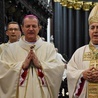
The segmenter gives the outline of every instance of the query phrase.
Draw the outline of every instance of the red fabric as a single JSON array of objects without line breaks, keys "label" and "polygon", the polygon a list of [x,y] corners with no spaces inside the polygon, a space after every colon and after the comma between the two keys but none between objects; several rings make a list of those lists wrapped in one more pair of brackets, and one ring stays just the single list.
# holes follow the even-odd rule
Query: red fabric
[{"label": "red fabric", "polygon": [[79,84],[80,86],[80,88],[79,88],[77,93],[74,95],[79,96],[80,96],[81,93],[83,89],[85,81],[83,77],[81,79],[81,83]]},{"label": "red fabric", "polygon": [[20,83],[21,86],[24,82],[26,78],[27,74],[27,70],[24,70],[23,74],[22,72],[20,79],[21,77],[22,81]]},{"label": "red fabric", "polygon": [[42,85],[46,84],[45,83],[44,79],[44,75],[41,69],[38,69],[38,75],[40,78],[42,82]]}]

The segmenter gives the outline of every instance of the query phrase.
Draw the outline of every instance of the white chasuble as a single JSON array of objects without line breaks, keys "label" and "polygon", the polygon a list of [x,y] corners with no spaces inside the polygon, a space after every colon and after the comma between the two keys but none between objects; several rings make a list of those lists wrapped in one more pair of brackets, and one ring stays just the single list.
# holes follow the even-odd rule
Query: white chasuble
[{"label": "white chasuble", "polygon": [[[9,45],[7,49],[6,50],[2,52],[1,57],[2,62],[3,60],[4,66],[2,63],[0,66],[1,71],[2,69],[0,76],[0,94],[0,98],[57,98],[58,96],[60,86],[62,79],[62,77],[64,69],[64,63],[57,59],[56,54],[55,48],[53,45],[53,44],[42,41],[42,39],[40,37],[34,45],[35,45],[34,49],[35,53],[36,54],[38,58],[41,63],[42,67],[42,71],[44,75],[44,79],[46,83],[47,84],[43,84],[43,80],[40,80],[42,79],[38,77],[38,72],[37,68],[35,68],[31,62],[30,66],[31,66],[28,70],[25,81],[24,82],[22,85],[19,85],[20,78],[22,69],[21,70],[22,64],[27,56],[29,51],[30,51],[30,46],[31,48],[32,44],[26,43],[23,39],[24,35],[19,41]],[[6,86],[5,84],[4,86],[4,82],[1,81],[5,81]],[[7,63],[7,64],[5,63],[6,61]]]},{"label": "white chasuble", "polygon": [[[67,66],[67,74],[66,72],[68,81],[68,86],[69,98],[77,98],[73,96],[75,95],[74,94],[77,87],[79,88],[79,85],[77,85],[79,81],[80,83],[82,82],[78,80],[80,80],[80,79],[82,75],[82,72],[87,69],[89,68],[90,61],[89,58],[92,56],[89,56],[89,54],[90,50],[88,45],[86,45],[76,50],[69,62]],[[87,81],[83,81],[85,82],[82,89],[81,93],[78,98],[87,98],[87,92],[88,82]],[[88,59],[83,56],[86,56],[83,54],[87,53],[88,57]]]}]

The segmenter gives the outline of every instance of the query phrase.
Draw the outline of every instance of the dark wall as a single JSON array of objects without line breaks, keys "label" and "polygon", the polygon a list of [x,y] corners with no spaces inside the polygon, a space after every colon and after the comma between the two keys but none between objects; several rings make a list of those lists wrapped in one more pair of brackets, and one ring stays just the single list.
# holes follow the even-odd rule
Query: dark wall
[{"label": "dark wall", "polygon": [[76,8],[72,5],[74,4],[70,2],[67,2],[71,4],[68,6],[67,6],[68,4],[63,5],[59,2],[55,2],[54,5],[54,15],[53,20],[54,20],[53,22],[54,26],[53,24],[54,36],[54,42],[55,46],[59,49],[59,51],[67,61],[68,60],[72,57],[73,54],[76,50],[77,49],[84,45],[88,44],[89,42],[88,24],[88,19],[89,13],[92,7],[89,4],[84,7],[83,4],[82,4]]},{"label": "dark wall", "polygon": [[[7,38],[5,34],[6,26],[8,22],[13,21],[17,21],[21,26],[21,21],[24,16],[28,14],[32,14],[36,15],[39,19],[42,26],[42,30],[40,32],[40,36],[44,36],[46,39],[47,35],[47,19],[52,16],[52,13],[51,6],[47,4],[47,0],[0,0],[0,19],[1,17],[0,22],[1,23],[0,30],[0,44],[7,41]],[[44,35],[43,33],[44,31]]]}]

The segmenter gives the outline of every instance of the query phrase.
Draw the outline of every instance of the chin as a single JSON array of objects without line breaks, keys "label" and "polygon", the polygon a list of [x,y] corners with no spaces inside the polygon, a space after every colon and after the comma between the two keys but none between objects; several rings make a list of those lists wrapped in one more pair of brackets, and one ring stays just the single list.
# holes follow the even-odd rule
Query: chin
[{"label": "chin", "polygon": [[92,39],[91,42],[96,45],[98,45],[98,39]]},{"label": "chin", "polygon": [[36,40],[36,38],[30,37],[29,40],[31,42],[35,42]]},{"label": "chin", "polygon": [[98,45],[98,40],[97,42],[93,42],[93,44]]}]

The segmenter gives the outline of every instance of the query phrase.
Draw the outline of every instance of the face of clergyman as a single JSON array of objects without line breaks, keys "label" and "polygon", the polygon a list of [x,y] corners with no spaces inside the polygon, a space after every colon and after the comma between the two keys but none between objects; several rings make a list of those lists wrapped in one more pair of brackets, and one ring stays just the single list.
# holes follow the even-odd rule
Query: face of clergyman
[{"label": "face of clergyman", "polygon": [[29,42],[35,42],[37,40],[37,36],[39,32],[40,28],[40,26],[38,24],[38,20],[35,18],[31,18],[31,19],[29,18],[25,18],[24,23],[23,27],[22,25],[22,30],[25,36],[25,40]]},{"label": "face of clergyman", "polygon": [[98,23],[96,22],[97,23],[93,23],[89,25],[89,33],[90,39],[93,44],[98,45]]}]

